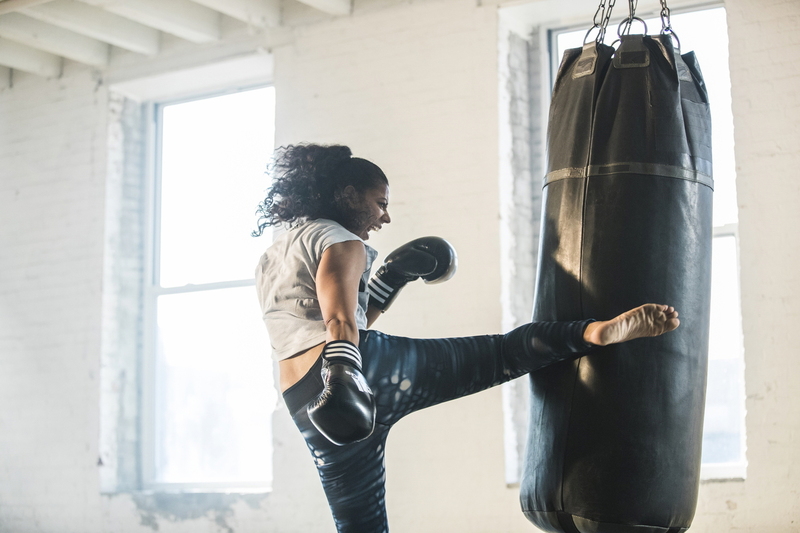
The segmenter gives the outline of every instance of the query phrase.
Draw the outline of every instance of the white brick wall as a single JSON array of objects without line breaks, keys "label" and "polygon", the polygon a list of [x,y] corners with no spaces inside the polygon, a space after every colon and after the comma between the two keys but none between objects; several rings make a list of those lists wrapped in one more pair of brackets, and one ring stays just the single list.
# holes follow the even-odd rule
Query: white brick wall
[{"label": "white brick wall", "polygon": [[82,531],[97,513],[98,369],[102,267],[105,118],[106,94],[88,71],[69,73],[63,80],[45,80],[15,73],[13,87],[0,91],[0,299],[0,517],[0,531]]}]

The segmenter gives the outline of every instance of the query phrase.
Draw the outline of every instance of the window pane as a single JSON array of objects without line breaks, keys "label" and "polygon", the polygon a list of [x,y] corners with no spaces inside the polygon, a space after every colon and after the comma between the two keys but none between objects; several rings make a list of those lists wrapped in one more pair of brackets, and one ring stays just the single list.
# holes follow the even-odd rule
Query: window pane
[{"label": "window pane", "polygon": [[156,481],[172,483],[207,482],[262,482],[268,487],[271,479],[271,415],[277,398],[272,379],[269,343],[253,286],[160,296],[158,300],[158,347],[156,359]]},{"label": "window pane", "polygon": [[[724,7],[700,11],[671,15],[672,25],[680,39],[682,52],[694,51],[699,59],[708,91],[711,111],[713,132],[712,142],[714,178],[715,182],[713,222],[714,226],[737,223],[738,213],[736,194],[733,129],[728,61],[727,23]],[[560,62],[566,49],[581,47],[587,30],[581,30],[559,33],[555,36],[557,51],[556,61]],[[649,34],[655,34],[661,31],[661,20],[656,18],[646,20]],[[605,40],[607,44],[617,39],[617,24],[611,22]],[[637,21],[632,28],[633,33],[641,32],[643,28]],[[597,32],[592,32],[591,37],[595,37]]]},{"label": "window pane", "polygon": [[[702,11],[673,15],[671,19],[684,51],[695,51],[701,66],[709,95],[713,131],[712,142],[714,180],[715,178],[713,225],[717,226],[738,223],[738,211],[735,184],[734,146],[730,78],[728,64],[728,50],[727,23],[724,7]],[[647,21],[649,26],[660,28],[660,20]]]},{"label": "window pane", "polygon": [[274,145],[274,88],[265,88],[164,107],[161,181],[160,284],[165,287],[252,278],[255,265],[264,247],[264,242],[249,236],[255,225],[255,210],[266,188],[265,169]]},{"label": "window pane", "polygon": [[743,342],[739,292],[736,239],[733,235],[716,237],[713,241],[711,318],[709,356],[709,374],[704,425],[703,463],[744,462],[744,381]]}]

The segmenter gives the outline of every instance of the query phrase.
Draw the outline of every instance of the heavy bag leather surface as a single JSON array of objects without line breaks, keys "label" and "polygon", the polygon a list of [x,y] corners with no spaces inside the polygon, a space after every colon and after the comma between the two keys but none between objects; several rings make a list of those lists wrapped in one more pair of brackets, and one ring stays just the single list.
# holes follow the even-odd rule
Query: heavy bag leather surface
[{"label": "heavy bag leather surface", "polygon": [[521,489],[521,502],[525,515],[542,530],[575,533],[650,533],[683,531],[690,526],[695,510],[699,481],[709,326],[712,219],[711,138],[707,93],[694,54],[677,55],[668,36],[623,35],[619,49],[593,43],[566,52],[556,80],[550,112],[548,140],[549,150],[534,320],[607,319],[646,302],[666,303],[679,309],[682,326],[668,334],[605,347],[573,362],[555,365],[531,375],[530,431]]}]

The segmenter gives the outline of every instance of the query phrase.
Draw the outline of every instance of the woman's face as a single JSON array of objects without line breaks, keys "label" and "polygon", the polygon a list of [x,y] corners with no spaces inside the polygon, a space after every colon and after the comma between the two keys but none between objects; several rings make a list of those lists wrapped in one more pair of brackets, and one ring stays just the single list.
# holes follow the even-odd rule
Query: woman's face
[{"label": "woman's face", "polygon": [[391,222],[391,218],[388,213],[389,186],[384,183],[376,187],[368,189],[358,196],[360,196],[356,209],[358,213],[356,225],[353,232],[364,240],[368,240],[370,231],[376,231],[380,230],[383,224],[387,224]]}]

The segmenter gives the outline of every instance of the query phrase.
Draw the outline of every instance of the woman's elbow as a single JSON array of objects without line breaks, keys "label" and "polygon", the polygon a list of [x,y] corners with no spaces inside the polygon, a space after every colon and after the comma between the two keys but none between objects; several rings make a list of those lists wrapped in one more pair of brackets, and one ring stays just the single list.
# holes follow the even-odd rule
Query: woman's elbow
[{"label": "woman's elbow", "polygon": [[345,314],[340,315],[333,315],[325,320],[325,326],[327,331],[335,338],[339,338],[343,335],[347,337],[358,334],[358,327],[355,320],[355,316],[351,317]]}]

